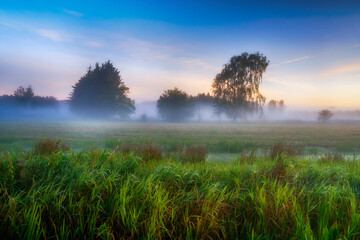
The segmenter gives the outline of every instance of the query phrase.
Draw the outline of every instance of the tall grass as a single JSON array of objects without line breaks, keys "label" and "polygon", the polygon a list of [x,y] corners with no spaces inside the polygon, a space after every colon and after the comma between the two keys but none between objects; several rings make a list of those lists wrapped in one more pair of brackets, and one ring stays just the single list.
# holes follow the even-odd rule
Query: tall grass
[{"label": "tall grass", "polygon": [[2,239],[210,239],[360,239],[360,163],[356,161],[334,162],[329,163],[308,158],[295,158],[280,153],[272,162],[261,156],[250,155],[230,162],[185,162],[174,159],[161,159],[154,161],[142,161],[140,157],[134,154],[124,154],[119,151],[95,150],[89,152],[81,152],[61,151],[49,154],[19,153],[3,153],[0,157],[0,235]]}]

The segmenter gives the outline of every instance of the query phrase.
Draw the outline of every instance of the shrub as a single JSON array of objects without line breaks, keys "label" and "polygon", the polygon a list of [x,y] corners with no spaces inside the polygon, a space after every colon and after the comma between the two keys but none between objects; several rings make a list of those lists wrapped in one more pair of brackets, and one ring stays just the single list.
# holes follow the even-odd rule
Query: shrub
[{"label": "shrub", "polygon": [[181,161],[186,162],[197,163],[195,162],[204,163],[206,160],[206,153],[207,155],[206,148],[203,146],[190,146],[192,147],[188,147],[184,148],[180,155],[180,157]]},{"label": "shrub", "polygon": [[50,139],[44,139],[37,142],[34,148],[34,154],[38,154],[40,155],[56,153],[60,151],[64,151],[62,152],[68,151],[71,149],[70,145],[66,143],[62,143],[62,139],[57,140],[48,138]]},{"label": "shrub", "polygon": [[279,156],[283,154],[287,156],[297,156],[299,153],[299,147],[297,146],[293,143],[275,143],[274,145],[270,147],[269,156],[270,159],[273,160],[277,158]]}]

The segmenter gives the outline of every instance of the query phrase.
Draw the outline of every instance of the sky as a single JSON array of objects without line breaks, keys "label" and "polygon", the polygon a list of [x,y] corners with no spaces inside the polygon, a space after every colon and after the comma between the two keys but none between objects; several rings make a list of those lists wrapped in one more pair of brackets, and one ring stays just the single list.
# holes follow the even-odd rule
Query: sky
[{"label": "sky", "polygon": [[54,96],[61,100],[68,98],[73,86],[86,71],[89,66],[109,60],[120,70],[122,79],[130,89],[129,96],[137,102],[157,100],[164,90],[177,87],[193,95],[205,92],[210,92],[213,79],[232,56],[247,52],[260,52],[268,58],[270,64],[263,78],[260,90],[267,99],[284,100],[287,106],[302,107],[329,107],[360,108],[360,1],[345,0],[341,1],[326,0],[279,1],[204,1],[119,1],[112,0],[94,1],[36,1],[0,0],[0,95],[11,94],[18,87],[31,85],[38,96]]}]

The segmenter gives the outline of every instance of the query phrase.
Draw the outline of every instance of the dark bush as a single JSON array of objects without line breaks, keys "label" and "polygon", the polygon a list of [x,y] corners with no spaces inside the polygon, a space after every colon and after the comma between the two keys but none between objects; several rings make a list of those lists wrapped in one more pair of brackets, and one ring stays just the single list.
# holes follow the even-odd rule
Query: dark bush
[{"label": "dark bush", "polygon": [[187,147],[183,149],[184,150],[180,153],[180,157],[181,161],[185,162],[198,163],[204,163],[206,160],[206,153],[207,155],[206,148],[203,146],[190,146],[192,147]]},{"label": "dark bush", "polygon": [[34,153],[37,154],[41,155],[48,154],[57,153],[55,152],[64,151],[62,152],[68,151],[72,148],[71,147],[70,145],[66,143],[62,143],[62,139],[57,140],[48,138],[50,139],[47,139],[41,140],[37,142],[34,148]]}]

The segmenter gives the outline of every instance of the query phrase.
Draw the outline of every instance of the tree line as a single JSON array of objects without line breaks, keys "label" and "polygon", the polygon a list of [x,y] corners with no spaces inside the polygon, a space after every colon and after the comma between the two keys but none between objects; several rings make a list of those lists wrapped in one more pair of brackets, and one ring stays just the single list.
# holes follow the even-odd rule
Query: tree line
[{"label": "tree line", "polygon": [[[211,106],[214,110],[214,115],[220,116],[223,114],[235,122],[240,118],[245,118],[248,116],[262,118],[263,114],[263,107],[266,99],[264,95],[259,91],[259,87],[262,82],[262,78],[269,64],[268,58],[258,52],[250,54],[245,52],[240,55],[234,56],[224,65],[220,73],[216,75],[212,82],[212,89],[211,93],[202,93],[195,96],[190,95],[176,87],[164,91],[157,101],[157,107],[159,116],[166,121],[183,121],[196,115],[200,118],[201,114],[201,106]],[[106,118],[116,116],[123,119],[129,118],[130,114],[135,113],[135,101],[128,96],[130,90],[125,84],[118,69],[109,61],[100,64],[96,63],[94,67],[90,66],[87,71],[75,84],[69,98],[70,109],[77,114],[90,117],[100,117]],[[45,97],[35,96],[33,89],[30,85],[28,88],[19,87],[12,95],[5,95],[0,97],[0,104],[9,104],[26,107],[56,107],[58,102],[55,97]],[[285,107],[283,99],[279,101],[271,100],[268,105],[268,111],[282,111]]]},{"label": "tree line", "polygon": [[[259,91],[259,86],[262,81],[262,77],[269,63],[266,57],[259,53],[250,54],[245,52],[240,55],[232,57],[229,62],[225,64],[222,70],[214,79],[212,85],[212,94],[199,94],[194,97],[181,90],[176,87],[164,91],[157,101],[157,105],[159,116],[165,120],[170,121],[182,121],[194,116],[194,114],[200,111],[199,105],[212,105],[215,109],[215,114],[220,115],[224,113],[234,121],[249,114],[257,114],[261,117],[265,98]],[[87,73],[73,86],[73,90],[70,95],[70,105],[73,110],[78,113],[87,115],[91,115],[95,113],[105,116],[110,116],[115,115],[126,118],[135,111],[134,101],[128,97],[129,89],[124,83],[119,71],[109,60],[102,64],[96,63],[94,68],[89,67]]]},{"label": "tree line", "polygon": [[25,89],[22,85],[17,89],[16,89],[12,95],[6,95],[0,96],[0,106],[4,106],[16,108],[22,108],[26,107],[35,108],[52,107],[50,108],[56,107],[58,106],[58,102],[56,98],[52,96],[38,96],[34,94],[33,87],[29,86]]}]

